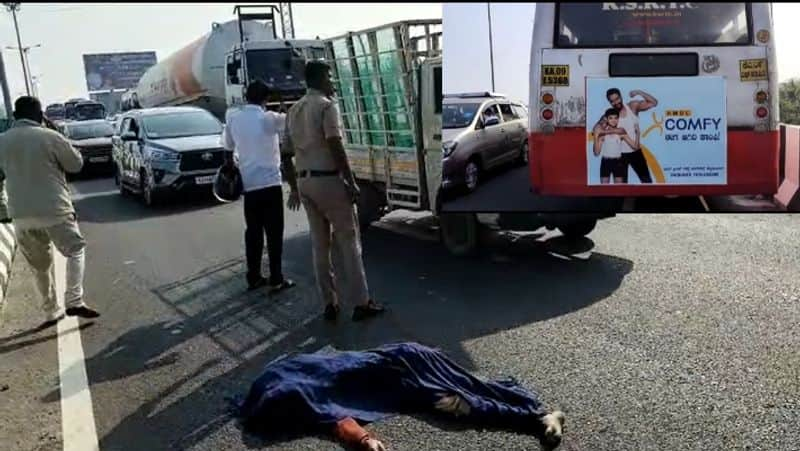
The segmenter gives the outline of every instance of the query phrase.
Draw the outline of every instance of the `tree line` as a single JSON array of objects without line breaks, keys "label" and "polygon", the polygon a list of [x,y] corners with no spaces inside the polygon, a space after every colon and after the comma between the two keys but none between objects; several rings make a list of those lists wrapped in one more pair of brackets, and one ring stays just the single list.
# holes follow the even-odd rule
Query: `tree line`
[{"label": "tree line", "polygon": [[800,125],[800,83],[797,79],[793,79],[780,84],[779,93],[780,121],[787,124]]}]

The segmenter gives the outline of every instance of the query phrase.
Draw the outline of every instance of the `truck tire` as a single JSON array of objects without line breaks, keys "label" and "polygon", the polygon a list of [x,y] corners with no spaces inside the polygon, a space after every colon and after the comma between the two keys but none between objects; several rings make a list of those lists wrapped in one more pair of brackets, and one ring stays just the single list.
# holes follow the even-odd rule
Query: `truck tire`
[{"label": "truck tire", "polygon": [[383,207],[386,205],[385,196],[376,188],[372,184],[360,183],[359,185],[360,193],[357,206],[357,213],[360,229],[365,230],[375,221],[379,220],[383,215]]},{"label": "truck tire", "polygon": [[566,224],[562,224],[558,226],[559,231],[568,239],[575,239],[582,238],[590,234],[595,228],[597,223],[597,219],[592,219],[588,220],[584,220],[573,222]]},{"label": "truck tire", "polygon": [[456,256],[461,257],[474,256],[478,251],[480,247],[480,238],[481,232],[479,223],[477,217],[474,213],[447,213],[439,216],[440,230],[441,240],[450,253]]}]

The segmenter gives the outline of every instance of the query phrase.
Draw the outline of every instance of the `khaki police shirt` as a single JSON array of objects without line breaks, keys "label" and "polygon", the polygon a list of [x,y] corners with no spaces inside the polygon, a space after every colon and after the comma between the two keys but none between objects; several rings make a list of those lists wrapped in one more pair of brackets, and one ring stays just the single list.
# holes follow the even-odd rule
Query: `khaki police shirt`
[{"label": "khaki police shirt", "polygon": [[298,171],[308,170],[333,171],[337,169],[329,146],[326,140],[333,137],[342,137],[341,117],[336,101],[329,99],[320,91],[313,89],[309,89],[306,95],[290,108],[286,121],[286,129],[282,151],[284,155],[295,157],[295,164]]}]

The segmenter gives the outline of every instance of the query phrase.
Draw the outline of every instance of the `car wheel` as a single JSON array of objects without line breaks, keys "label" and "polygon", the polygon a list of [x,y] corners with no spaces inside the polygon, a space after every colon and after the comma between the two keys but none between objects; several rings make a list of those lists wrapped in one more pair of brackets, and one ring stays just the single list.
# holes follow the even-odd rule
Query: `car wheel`
[{"label": "car wheel", "polygon": [[120,195],[127,197],[130,192],[123,182],[121,174],[118,166],[115,171],[114,176],[115,183],[119,190]]},{"label": "car wheel", "polygon": [[153,207],[157,205],[158,201],[158,196],[154,191],[152,186],[149,182],[149,179],[143,171],[140,176],[140,186],[142,195],[142,199],[145,205],[149,207]]},{"label": "car wheel", "polygon": [[529,159],[528,146],[528,142],[529,141],[525,140],[522,145],[519,152],[518,162],[520,166],[524,166],[528,165]]},{"label": "car wheel", "polygon": [[476,160],[471,160],[466,163],[465,169],[465,173],[464,178],[466,187],[469,192],[473,192],[476,190],[480,180],[480,166]]}]

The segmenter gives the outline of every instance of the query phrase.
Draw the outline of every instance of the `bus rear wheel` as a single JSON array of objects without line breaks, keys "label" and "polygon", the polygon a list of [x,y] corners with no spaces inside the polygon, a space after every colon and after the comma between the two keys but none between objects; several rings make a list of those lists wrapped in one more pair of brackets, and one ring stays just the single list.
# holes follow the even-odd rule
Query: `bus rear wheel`
[{"label": "bus rear wheel", "polygon": [[573,240],[585,237],[593,231],[597,223],[597,219],[592,219],[590,220],[585,220],[573,222],[566,224],[562,224],[558,226],[559,231],[568,239]]}]

